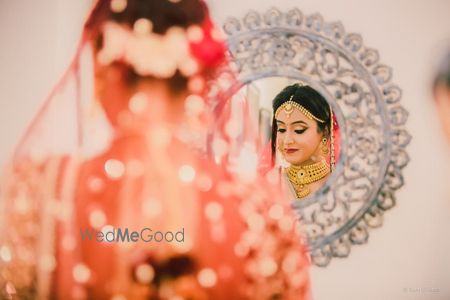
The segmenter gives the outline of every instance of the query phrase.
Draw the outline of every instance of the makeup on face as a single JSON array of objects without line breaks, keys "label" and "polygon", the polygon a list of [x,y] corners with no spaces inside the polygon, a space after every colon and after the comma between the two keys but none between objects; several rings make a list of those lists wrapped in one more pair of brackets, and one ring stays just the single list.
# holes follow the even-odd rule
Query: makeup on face
[{"label": "makeup on face", "polygon": [[317,125],[314,120],[309,119],[299,111],[294,110],[289,117],[284,112],[280,112],[276,119],[277,129],[277,145],[279,150],[288,162],[294,164],[300,164],[310,160],[310,157],[316,153],[322,136],[322,134],[317,131]]},{"label": "makeup on face", "polygon": [[283,121],[277,120],[276,120],[279,134],[280,133],[285,133],[287,129],[285,128],[287,127],[294,131],[297,134],[301,134],[303,133],[309,128],[307,124],[303,121],[295,121],[286,125]]}]

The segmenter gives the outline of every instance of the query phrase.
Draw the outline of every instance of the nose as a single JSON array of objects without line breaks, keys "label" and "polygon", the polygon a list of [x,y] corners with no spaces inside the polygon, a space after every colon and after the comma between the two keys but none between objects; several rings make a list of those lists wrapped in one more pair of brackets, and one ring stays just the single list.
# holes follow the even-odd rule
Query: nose
[{"label": "nose", "polygon": [[292,133],[288,130],[285,134],[284,137],[284,141],[283,141],[285,146],[292,144],[294,142]]}]

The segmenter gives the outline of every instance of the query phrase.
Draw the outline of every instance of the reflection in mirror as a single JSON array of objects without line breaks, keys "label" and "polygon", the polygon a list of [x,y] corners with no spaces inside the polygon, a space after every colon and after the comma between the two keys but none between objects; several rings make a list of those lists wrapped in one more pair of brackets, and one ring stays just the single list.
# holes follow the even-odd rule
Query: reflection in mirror
[{"label": "reflection in mirror", "polygon": [[[256,161],[260,172],[265,173],[274,169],[281,171],[283,188],[290,199],[303,199],[313,194],[322,187],[329,177],[335,166],[339,151],[339,129],[335,118],[326,99],[318,92],[309,86],[305,85],[294,79],[283,77],[267,77],[247,83],[230,99],[228,110],[230,115],[226,127],[226,131],[231,138],[228,142],[231,157],[241,157],[233,164],[237,167]],[[258,157],[252,160],[248,155],[241,155],[245,151],[252,153],[258,153]]]},{"label": "reflection in mirror", "polygon": [[[247,166],[257,161],[258,167],[267,169],[266,178],[276,178],[276,183],[283,182],[291,194],[308,194],[299,201],[293,197],[292,206],[298,214],[307,236],[312,262],[320,267],[328,265],[332,257],[348,257],[352,245],[366,243],[369,237],[369,229],[381,226],[385,211],[396,205],[395,193],[404,183],[402,171],[410,160],[406,148],[412,138],[405,127],[409,112],[400,103],[402,93],[400,88],[392,82],[392,69],[381,62],[379,52],[365,44],[360,34],[347,32],[340,21],[325,22],[320,14],[307,15],[295,8],[285,12],[273,8],[263,13],[252,11],[242,18],[231,17],[222,25],[228,37],[229,54],[232,61],[231,67],[221,70],[220,79],[212,83],[216,91],[209,96],[220,129],[229,129],[222,135],[212,128],[208,136],[207,149],[217,162],[229,164],[229,158],[237,158],[233,163],[236,170],[252,170]],[[286,175],[280,180],[278,174],[290,166],[291,155],[284,158],[281,152],[275,149],[273,157],[270,143],[272,128],[273,112],[272,101],[283,88],[300,80],[317,90],[330,104],[339,123],[330,133],[334,133],[334,144],[328,139],[330,155],[335,152],[336,168],[326,175],[320,187],[314,187],[312,183],[301,184],[296,192]],[[228,79],[235,71],[238,81],[246,84],[231,102],[228,95],[235,93],[238,88]],[[250,132],[249,115],[259,131]],[[292,180],[297,180],[300,172],[293,172]],[[234,144],[233,153],[228,152],[230,143]],[[233,122],[228,122],[230,114],[235,118]],[[269,78],[259,79],[267,76],[280,76],[284,77]],[[254,136],[260,138],[255,144]],[[242,176],[243,180],[251,176]],[[223,90],[227,91],[221,98]]]},{"label": "reflection in mirror", "polygon": [[261,145],[267,145],[271,139],[272,129],[272,118],[273,112],[272,103],[276,95],[285,87],[299,81],[284,77],[265,77],[267,78],[258,79],[243,86],[233,98],[234,103],[236,98],[241,99],[246,99],[251,113],[252,119],[255,123],[253,124],[254,128],[259,128],[259,134]]},{"label": "reflection in mirror", "polygon": [[321,188],[335,167],[336,151],[339,146],[334,144],[339,140],[334,138],[337,128],[330,106],[324,97],[310,86],[297,84],[286,86],[274,99],[273,104],[274,120],[272,126],[272,135],[271,144],[272,154],[285,160],[287,164],[282,173],[287,186],[293,197],[300,199],[304,198]]}]

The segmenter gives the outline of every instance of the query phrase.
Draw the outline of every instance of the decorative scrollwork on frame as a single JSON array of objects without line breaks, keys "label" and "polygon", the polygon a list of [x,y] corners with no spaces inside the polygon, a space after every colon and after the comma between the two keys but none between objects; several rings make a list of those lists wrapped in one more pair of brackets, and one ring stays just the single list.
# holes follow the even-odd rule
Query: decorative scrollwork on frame
[{"label": "decorative scrollwork on frame", "polygon": [[[404,127],[409,114],[401,105],[401,89],[391,82],[392,68],[380,63],[378,51],[364,45],[360,34],[346,33],[341,22],[325,22],[320,14],[306,16],[297,8],[284,13],[274,7],[262,15],[252,10],[241,20],[230,17],[222,27],[228,36],[230,67],[221,71],[219,78],[213,84],[211,99],[214,99],[214,91],[227,90],[231,96],[240,86],[233,86],[230,73],[237,74],[241,86],[260,78],[278,76],[294,78],[305,82],[323,94],[335,112],[341,131],[341,156],[335,171],[327,182],[318,192],[301,201],[293,200],[293,207],[297,211],[309,241],[312,260],[317,266],[327,266],[333,257],[348,257],[352,245],[367,243],[370,229],[382,226],[384,211],[396,205],[395,192],[404,184],[402,170],[410,160],[405,149],[412,138]],[[216,110],[218,103],[212,103]]]}]

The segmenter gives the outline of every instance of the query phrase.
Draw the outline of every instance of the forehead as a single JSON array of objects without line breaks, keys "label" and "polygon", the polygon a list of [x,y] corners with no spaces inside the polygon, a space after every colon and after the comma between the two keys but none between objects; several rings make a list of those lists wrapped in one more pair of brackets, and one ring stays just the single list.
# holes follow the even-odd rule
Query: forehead
[{"label": "forehead", "polygon": [[316,123],[314,122],[316,121],[312,120],[305,115],[299,110],[295,107],[292,112],[288,115],[284,109],[280,111],[276,117],[276,120],[280,121],[287,125],[289,125],[295,122],[303,121],[305,123],[310,126],[311,126]]}]

